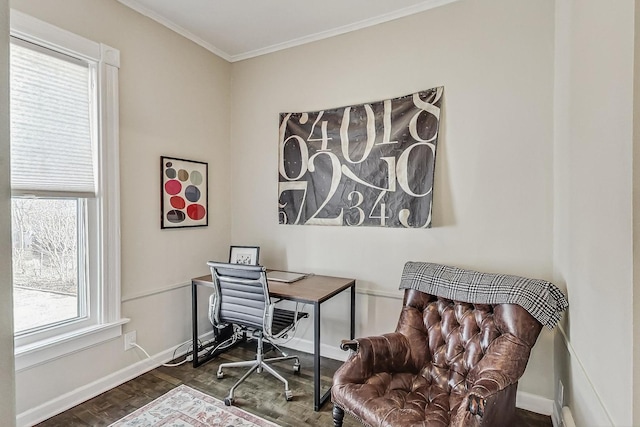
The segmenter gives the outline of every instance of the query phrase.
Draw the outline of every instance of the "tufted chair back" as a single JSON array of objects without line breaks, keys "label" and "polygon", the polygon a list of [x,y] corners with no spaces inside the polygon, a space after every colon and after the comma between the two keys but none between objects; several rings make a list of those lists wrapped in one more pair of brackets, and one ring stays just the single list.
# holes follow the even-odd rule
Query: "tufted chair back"
[{"label": "tufted chair back", "polygon": [[335,426],[341,426],[344,410],[368,426],[513,426],[517,382],[524,372],[531,350],[542,328],[542,324],[521,307],[514,304],[473,304],[437,297],[417,290],[407,289],[396,331],[389,334],[343,342],[343,347],[353,350],[351,356],[335,374],[332,393]]}]

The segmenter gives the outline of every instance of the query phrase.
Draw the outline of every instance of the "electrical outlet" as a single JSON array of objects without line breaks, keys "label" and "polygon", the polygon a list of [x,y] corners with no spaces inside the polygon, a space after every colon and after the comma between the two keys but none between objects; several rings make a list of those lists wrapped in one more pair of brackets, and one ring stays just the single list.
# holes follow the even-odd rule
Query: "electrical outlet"
[{"label": "electrical outlet", "polygon": [[124,349],[125,351],[130,349],[133,348],[136,343],[137,338],[136,331],[132,331],[127,333],[124,335]]},{"label": "electrical outlet", "polygon": [[560,409],[564,406],[564,388],[563,384],[561,380],[559,380],[558,383],[558,388],[557,399],[556,403]]},{"label": "electrical outlet", "polygon": [[564,404],[564,388],[563,384],[559,379],[555,395],[555,400],[553,406],[552,416],[552,420],[554,427],[563,427],[564,425],[562,413],[562,409]]},{"label": "electrical outlet", "polygon": [[558,411],[562,411],[562,407],[564,406],[564,385],[563,385],[561,380],[558,380],[558,391],[556,395],[556,406],[558,407]]}]

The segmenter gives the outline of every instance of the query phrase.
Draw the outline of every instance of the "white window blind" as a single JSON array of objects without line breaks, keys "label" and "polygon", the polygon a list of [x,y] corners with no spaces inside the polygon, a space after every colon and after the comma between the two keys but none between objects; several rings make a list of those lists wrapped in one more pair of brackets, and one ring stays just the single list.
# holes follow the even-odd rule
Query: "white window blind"
[{"label": "white window blind", "polygon": [[90,197],[96,195],[94,153],[90,115],[92,110],[91,79],[92,71],[89,63],[13,38],[10,49],[11,184],[13,195],[31,194],[40,196],[53,195],[72,195],[80,197]]}]

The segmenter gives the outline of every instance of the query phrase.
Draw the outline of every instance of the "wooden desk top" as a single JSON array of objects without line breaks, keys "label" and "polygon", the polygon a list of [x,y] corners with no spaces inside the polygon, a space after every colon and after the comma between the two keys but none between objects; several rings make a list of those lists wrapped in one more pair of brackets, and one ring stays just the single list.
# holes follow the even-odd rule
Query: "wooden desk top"
[{"label": "wooden desk top", "polygon": [[[274,281],[268,281],[269,291],[271,297],[279,298],[306,303],[321,303],[348,288],[355,285],[355,279],[316,275],[312,275],[292,283],[286,283]],[[192,282],[198,285],[213,287],[212,275],[209,275],[193,278]]]}]

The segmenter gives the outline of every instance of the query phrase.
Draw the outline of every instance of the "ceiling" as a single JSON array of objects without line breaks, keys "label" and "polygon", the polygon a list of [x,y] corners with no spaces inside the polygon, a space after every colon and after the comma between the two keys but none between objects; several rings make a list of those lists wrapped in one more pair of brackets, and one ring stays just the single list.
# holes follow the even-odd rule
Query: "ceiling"
[{"label": "ceiling", "polygon": [[117,0],[121,3],[160,23],[227,60],[233,62],[330,37],[417,13],[458,0],[179,0]]}]

